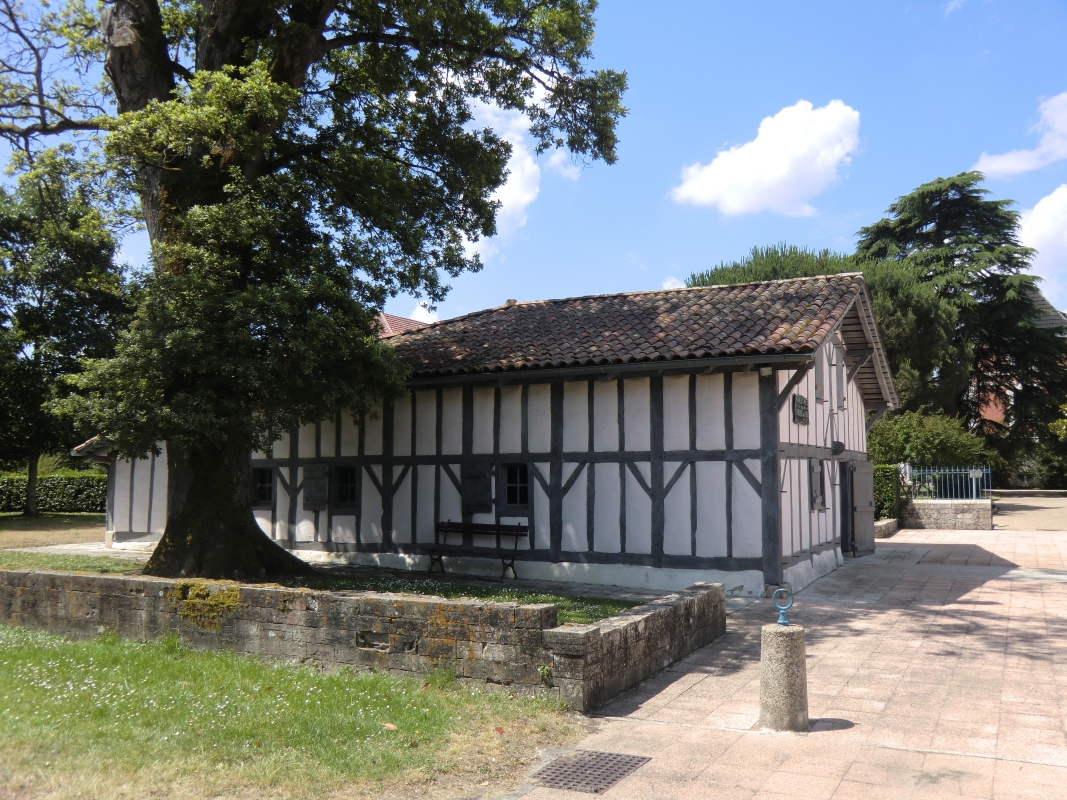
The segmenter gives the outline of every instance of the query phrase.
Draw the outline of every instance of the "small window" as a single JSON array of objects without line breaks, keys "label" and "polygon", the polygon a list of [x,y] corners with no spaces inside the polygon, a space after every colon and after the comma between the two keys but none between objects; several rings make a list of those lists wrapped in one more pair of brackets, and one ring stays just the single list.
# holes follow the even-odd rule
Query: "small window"
[{"label": "small window", "polygon": [[253,501],[255,506],[271,506],[273,502],[273,469],[269,468],[253,468]]},{"label": "small window", "polygon": [[503,489],[504,505],[508,507],[527,507],[529,503],[529,480],[528,466],[524,464],[509,464],[504,466],[504,484]]},{"label": "small window", "polygon": [[336,496],[338,505],[354,506],[357,502],[358,480],[358,467],[340,467],[336,469],[337,479],[337,491]]}]

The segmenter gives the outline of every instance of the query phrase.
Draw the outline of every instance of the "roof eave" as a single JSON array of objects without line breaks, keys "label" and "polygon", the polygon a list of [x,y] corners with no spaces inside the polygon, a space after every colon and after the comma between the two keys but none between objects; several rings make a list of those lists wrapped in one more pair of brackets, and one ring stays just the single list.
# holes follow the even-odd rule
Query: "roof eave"
[{"label": "roof eave", "polygon": [[644,375],[699,372],[711,372],[724,369],[769,366],[780,368],[796,368],[814,362],[814,352],[799,353],[769,353],[744,356],[662,360],[633,363],[610,364],[552,368],[538,368],[444,375],[417,376],[406,381],[409,388],[431,388],[472,384],[492,384],[540,382],[555,380],[573,380],[618,377],[638,377]]}]

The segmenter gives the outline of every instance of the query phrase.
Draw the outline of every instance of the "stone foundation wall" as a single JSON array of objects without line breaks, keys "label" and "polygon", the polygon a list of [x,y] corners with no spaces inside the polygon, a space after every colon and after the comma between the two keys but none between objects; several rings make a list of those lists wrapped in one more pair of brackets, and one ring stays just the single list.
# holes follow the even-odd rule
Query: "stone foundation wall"
[{"label": "stone foundation wall", "polygon": [[0,569],[0,622],[88,637],[109,629],[125,637],[146,640],[173,632],[191,646],[204,649],[227,649],[263,657],[411,674],[425,672],[442,663],[453,665],[458,679],[496,685],[514,692],[551,694],[578,711],[591,709],[725,633],[725,600],[723,584],[699,584],[591,625],[557,625],[556,605],[524,605],[369,592],[327,592],[250,586],[238,584]]},{"label": "stone foundation wall", "polygon": [[901,528],[973,530],[985,530],[992,529],[992,501],[988,499],[982,500],[918,500],[907,501],[901,520]]}]

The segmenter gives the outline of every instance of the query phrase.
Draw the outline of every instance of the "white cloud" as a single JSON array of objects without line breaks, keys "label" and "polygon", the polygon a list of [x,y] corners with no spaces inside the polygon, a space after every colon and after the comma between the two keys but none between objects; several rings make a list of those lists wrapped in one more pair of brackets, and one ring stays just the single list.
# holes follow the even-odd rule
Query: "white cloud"
[{"label": "white cloud", "polygon": [[410,313],[409,318],[422,322],[431,323],[439,321],[439,313],[435,310],[430,310],[426,302],[422,301],[417,304],[414,310]]},{"label": "white cloud", "polygon": [[951,0],[945,8],[945,16],[947,17],[959,10],[966,4],[967,0]]},{"label": "white cloud", "polygon": [[669,276],[662,282],[662,288],[666,290],[685,288],[685,284],[680,280],[673,276]]},{"label": "white cloud", "polygon": [[1040,120],[1031,130],[1043,134],[1036,148],[1025,150],[1015,150],[1001,155],[990,155],[983,152],[973,169],[981,171],[991,177],[1005,177],[1039,169],[1060,160],[1067,159],[1067,91],[1042,102],[1039,107]]},{"label": "white cloud", "polygon": [[580,167],[574,163],[566,151],[560,150],[555,150],[547,161],[548,168],[554,171],[564,178],[575,181],[580,177]]},{"label": "white cloud", "polygon": [[1044,279],[1040,288],[1056,307],[1062,309],[1067,308],[1067,184],[1063,184],[1041,200],[1031,209],[1021,212],[1020,239],[1026,245],[1038,251],[1033,261],[1034,271]]},{"label": "white cloud", "polygon": [[761,121],[755,140],[720,152],[709,164],[693,164],[682,169],[682,183],[672,190],[671,195],[675,202],[714,207],[727,216],[770,211],[790,216],[806,216],[816,212],[808,201],[837,181],[839,166],[850,163],[850,155],[858,146],[859,112],[835,99],[822,108],[814,108],[810,102],[802,100]]}]

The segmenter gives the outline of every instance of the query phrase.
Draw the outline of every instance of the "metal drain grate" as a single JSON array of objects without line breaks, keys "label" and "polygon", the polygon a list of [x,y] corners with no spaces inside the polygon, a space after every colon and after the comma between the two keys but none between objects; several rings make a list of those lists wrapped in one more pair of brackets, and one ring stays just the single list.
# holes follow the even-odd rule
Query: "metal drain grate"
[{"label": "metal drain grate", "polygon": [[546,787],[591,793],[602,792],[629,775],[651,759],[647,757],[585,750],[579,750],[570,755],[564,756],[550,763],[531,776]]}]

